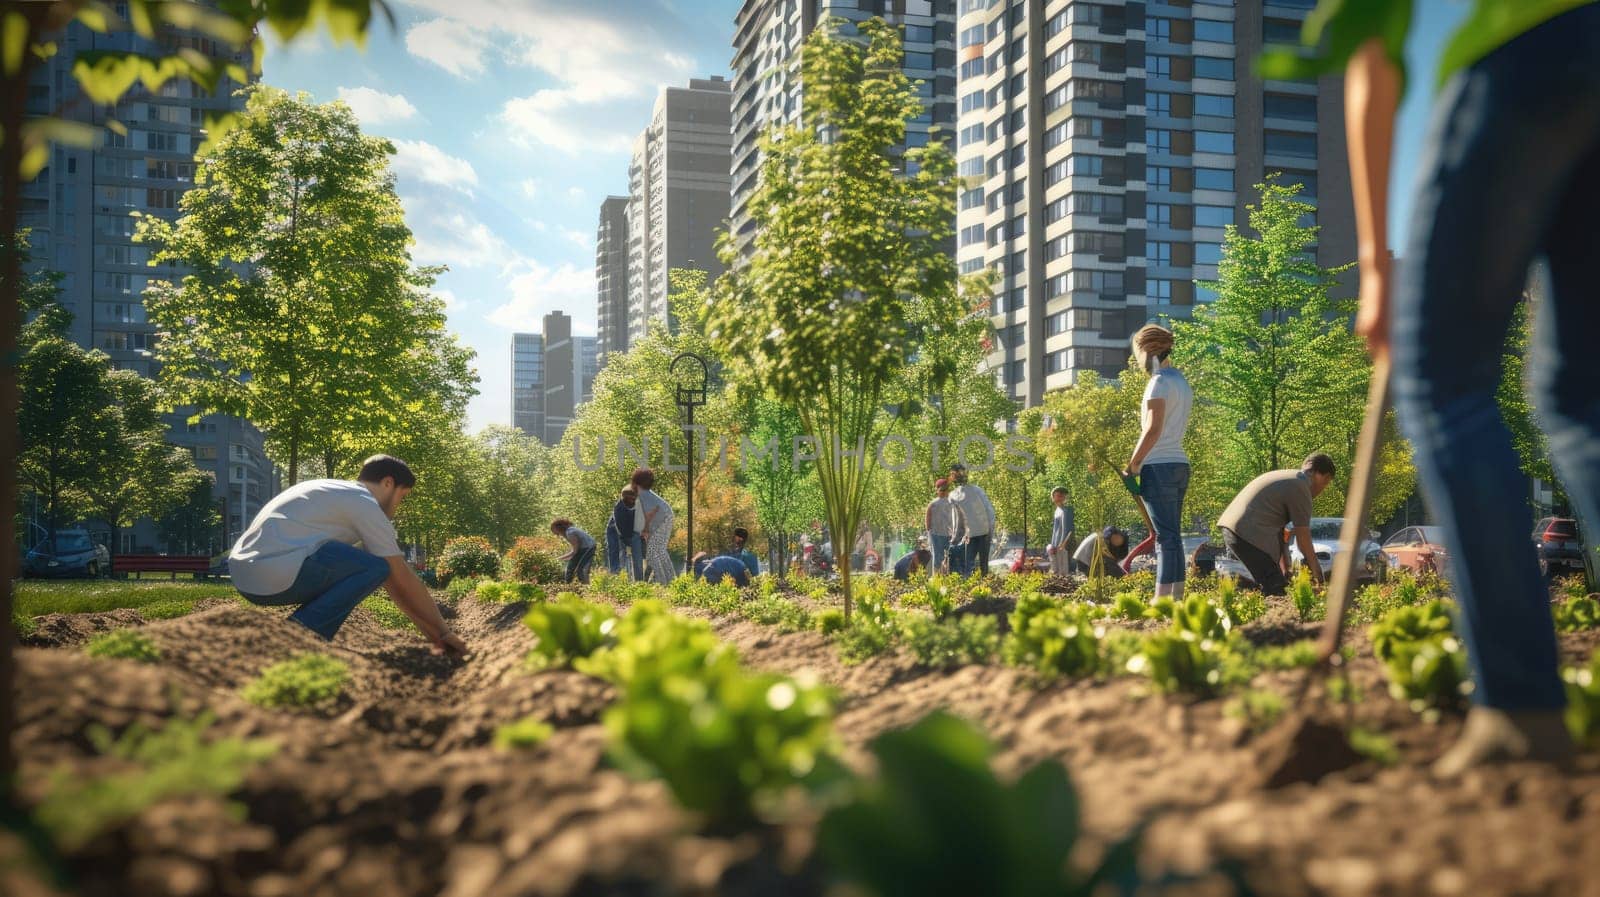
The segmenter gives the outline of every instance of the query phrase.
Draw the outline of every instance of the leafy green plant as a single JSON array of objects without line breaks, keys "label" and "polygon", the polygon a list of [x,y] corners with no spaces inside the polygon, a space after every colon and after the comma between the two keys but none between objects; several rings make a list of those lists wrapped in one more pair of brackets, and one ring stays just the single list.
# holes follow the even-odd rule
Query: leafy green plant
[{"label": "leafy green plant", "polygon": [[206,739],[215,717],[208,712],[192,720],[172,719],[157,731],[135,724],[116,738],[104,725],[92,724],[85,733],[99,752],[135,768],[103,776],[84,776],[80,771],[63,769],[52,774],[45,796],[35,809],[36,818],[53,836],[58,846],[69,851],[77,849],[110,826],[132,818],[146,808],[169,798],[200,795],[225,795],[238,788],[251,768],[277,751],[275,743],[263,740],[230,738]]},{"label": "leafy green plant", "polygon": [[1347,737],[1350,745],[1358,754],[1383,766],[1393,766],[1399,764],[1400,756],[1398,748],[1391,738],[1375,730],[1358,726],[1350,730]]},{"label": "leafy green plant", "polygon": [[1144,600],[1141,594],[1132,592],[1120,592],[1113,597],[1111,611],[1112,616],[1130,620],[1142,620],[1150,609]]},{"label": "leafy green plant", "polygon": [[1368,629],[1375,655],[1384,665],[1391,694],[1397,699],[1409,701],[1415,709],[1458,703],[1466,689],[1466,659],[1464,650],[1453,634],[1451,620],[1442,602],[1436,599],[1420,606],[1395,608]]},{"label": "leafy green plant", "polygon": [[85,650],[88,655],[94,657],[124,659],[147,663],[159,661],[162,655],[160,650],[148,636],[133,629],[115,629],[95,635],[88,643]]},{"label": "leafy green plant", "polygon": [[1176,604],[1170,596],[1163,595],[1156,598],[1150,605],[1145,617],[1155,619],[1173,619],[1176,611]]},{"label": "leafy green plant", "polygon": [[812,626],[811,614],[794,601],[774,594],[746,602],[740,608],[741,613],[746,619],[763,625],[776,626],[784,633],[810,630]]},{"label": "leafy green plant", "polygon": [[525,536],[517,539],[506,553],[503,565],[504,574],[508,578],[523,582],[546,584],[560,583],[565,577],[565,566],[558,558],[565,549],[558,550],[545,539]]},{"label": "leafy green plant", "polygon": [[1007,664],[1030,669],[1045,677],[1081,677],[1093,675],[1102,668],[1100,643],[1106,631],[1094,621],[1092,607],[1084,604],[1065,605],[1051,601],[1046,605],[1019,605],[1010,617],[1012,627],[1003,644],[1002,656]]},{"label": "leafy green plant", "polygon": [[1175,607],[1172,619],[1174,631],[1191,633],[1197,640],[1224,641],[1233,626],[1229,618],[1217,604],[1199,595],[1191,595]]},{"label": "leafy green plant", "polygon": [[1569,602],[1586,598],[1589,594],[1586,578],[1581,574],[1577,574],[1559,578],[1555,585],[1555,591]]},{"label": "leafy green plant", "polygon": [[1229,620],[1232,628],[1243,626],[1265,615],[1267,608],[1265,598],[1257,590],[1240,591],[1234,577],[1224,576],[1217,579],[1217,603]]},{"label": "leafy green plant", "polygon": [[514,722],[498,727],[494,733],[493,743],[496,748],[502,750],[513,750],[530,749],[543,743],[554,733],[553,726],[534,716],[529,716]]},{"label": "leafy green plant", "polygon": [[814,620],[817,631],[825,636],[830,636],[843,631],[846,627],[846,621],[842,610],[834,609],[826,609],[815,615]]},{"label": "leafy green plant", "polygon": [[523,618],[523,623],[538,637],[528,656],[529,665],[536,668],[567,665],[579,658],[587,657],[608,644],[611,632],[616,627],[616,617],[610,608],[583,600],[575,593],[565,592],[556,596],[556,600],[534,605]]},{"label": "leafy green plant", "polygon": [[1065,769],[1055,761],[1040,763],[1009,785],[1000,783],[989,766],[994,747],[970,724],[936,712],[909,729],[885,733],[870,744],[878,772],[874,778],[856,780],[847,801],[827,812],[818,829],[818,850],[828,869],[860,892],[875,897],[925,897],[929,895],[983,895],[987,897],[1089,897],[1113,885],[1131,889],[1137,874],[1138,833],[1109,847],[1093,870],[1074,872],[1069,863],[1081,833],[1078,796]]},{"label": "leafy green plant", "polygon": [[1586,666],[1565,668],[1562,673],[1568,702],[1565,717],[1566,724],[1575,741],[1581,745],[1588,747],[1600,746],[1600,648],[1592,653]]},{"label": "leafy green plant", "polygon": [[1555,627],[1560,632],[1576,632],[1600,627],[1600,601],[1586,595],[1579,597],[1569,597],[1566,601],[1552,605]]},{"label": "leafy green plant", "polygon": [[546,600],[546,594],[543,588],[533,583],[520,581],[502,582],[491,580],[483,580],[478,585],[475,593],[478,600],[489,603],[516,603],[520,602],[537,603]]},{"label": "leafy green plant", "polygon": [[895,644],[897,633],[896,627],[866,620],[859,616],[852,623],[834,634],[833,641],[840,660],[847,665],[857,664],[887,651]]},{"label": "leafy green plant", "polygon": [[457,578],[449,581],[443,590],[447,598],[452,601],[459,601],[473,595],[479,586],[477,581],[466,578]]},{"label": "leafy green plant", "polygon": [[1322,619],[1326,614],[1325,598],[1318,593],[1311,580],[1309,568],[1302,566],[1290,587],[1289,596],[1302,622]]},{"label": "leafy green plant", "polygon": [[904,642],[920,666],[936,669],[952,669],[963,665],[988,662],[994,655],[999,645],[996,618],[986,615],[974,615],[937,620],[925,614],[908,614],[903,629]]},{"label": "leafy green plant", "polygon": [[244,688],[243,697],[252,703],[268,708],[291,707],[314,707],[328,703],[339,697],[349,677],[349,670],[345,663],[323,654],[306,653],[267,667],[259,676]]},{"label": "leafy green plant", "polygon": [[1259,689],[1250,689],[1231,699],[1224,707],[1224,715],[1243,721],[1251,731],[1260,731],[1267,728],[1281,718],[1286,709],[1286,704],[1282,696],[1275,692]]},{"label": "leafy green plant", "polygon": [[1307,639],[1280,646],[1267,646],[1255,649],[1251,653],[1251,660],[1262,669],[1281,670],[1310,667],[1316,663],[1318,654],[1316,641]]},{"label": "leafy green plant", "polygon": [[458,577],[478,578],[499,576],[501,566],[501,558],[492,545],[484,538],[475,536],[458,536],[447,541],[441,554],[437,568],[440,579],[446,583]]},{"label": "leafy green plant", "polygon": [[394,630],[415,629],[415,624],[387,595],[375,593],[362,601],[360,606],[370,613],[382,628]]},{"label": "leafy green plant", "polygon": [[1198,637],[1190,630],[1174,630],[1146,637],[1138,652],[1129,659],[1126,668],[1130,673],[1146,675],[1158,690],[1169,692],[1184,692],[1203,695],[1213,694],[1223,683],[1223,652],[1215,641]]},{"label": "leafy green plant", "polygon": [[655,587],[652,583],[644,581],[633,581],[627,573],[613,574],[607,571],[600,571],[593,576],[587,591],[591,594],[607,597],[620,604],[630,604],[635,601],[655,597]]},{"label": "leafy green plant", "polygon": [[715,655],[732,651],[715,636],[708,623],[702,620],[692,620],[672,613],[662,601],[646,599],[634,603],[617,622],[612,632],[613,644],[573,662],[574,669],[627,688],[641,682],[658,680],[674,674],[690,673],[711,662]]}]

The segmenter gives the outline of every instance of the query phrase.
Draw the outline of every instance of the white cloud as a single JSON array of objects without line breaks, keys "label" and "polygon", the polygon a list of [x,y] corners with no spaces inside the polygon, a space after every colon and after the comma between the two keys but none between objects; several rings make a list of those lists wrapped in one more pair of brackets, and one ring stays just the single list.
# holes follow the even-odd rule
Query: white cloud
[{"label": "white cloud", "polygon": [[513,98],[503,105],[500,116],[513,142],[525,147],[543,144],[572,155],[592,153],[625,153],[631,149],[635,131],[603,103],[581,103],[567,90],[544,89],[525,97]]},{"label": "white cloud", "polygon": [[538,199],[542,191],[542,182],[537,178],[527,178],[518,182],[518,187],[526,199],[533,200]]},{"label": "white cloud", "polygon": [[593,316],[596,297],[596,284],[593,270],[566,263],[553,267],[525,257],[516,264],[514,273],[507,283],[510,299],[487,314],[486,319],[493,325],[515,331],[541,330],[543,315],[560,309],[577,319],[587,320]]},{"label": "white cloud", "polygon": [[369,87],[341,87],[337,89],[337,98],[348,104],[365,126],[374,126],[410,120],[417,114],[417,109],[405,96],[398,94],[387,94]]},{"label": "white cloud", "polygon": [[457,77],[470,78],[482,73],[485,68],[485,56],[489,48],[489,40],[485,31],[453,18],[436,18],[413,26],[406,33],[405,41],[407,50],[412,54],[439,66]]},{"label": "white cloud", "polygon": [[431,293],[443,302],[446,312],[458,311],[464,307],[464,303],[456,295],[451,289],[432,288]]},{"label": "white cloud", "polygon": [[416,263],[428,265],[443,264],[453,269],[466,268],[481,268],[503,271],[518,259],[518,254],[497,234],[481,221],[459,211],[450,211],[434,214],[428,203],[407,200],[407,218],[414,230],[415,243],[412,249],[412,258]]},{"label": "white cloud", "polygon": [[570,228],[561,228],[561,235],[585,251],[592,251],[593,248],[590,235],[583,231]]},{"label": "white cloud", "polygon": [[478,182],[476,171],[467,160],[451,156],[433,144],[422,141],[397,140],[393,167],[397,174],[416,179],[420,182],[460,190],[470,195]]},{"label": "white cloud", "polygon": [[569,186],[567,193],[568,197],[575,202],[582,202],[587,195],[586,191],[580,186]]}]

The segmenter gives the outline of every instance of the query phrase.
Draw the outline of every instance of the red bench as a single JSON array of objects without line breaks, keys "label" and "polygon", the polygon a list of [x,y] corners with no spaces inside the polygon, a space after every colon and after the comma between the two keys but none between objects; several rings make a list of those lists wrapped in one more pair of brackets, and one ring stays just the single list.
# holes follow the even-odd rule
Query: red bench
[{"label": "red bench", "polygon": [[112,558],[112,573],[121,575],[132,574],[138,579],[143,572],[169,572],[174,581],[178,572],[190,573],[197,579],[206,577],[210,572],[213,563],[208,556],[129,555],[123,555]]}]

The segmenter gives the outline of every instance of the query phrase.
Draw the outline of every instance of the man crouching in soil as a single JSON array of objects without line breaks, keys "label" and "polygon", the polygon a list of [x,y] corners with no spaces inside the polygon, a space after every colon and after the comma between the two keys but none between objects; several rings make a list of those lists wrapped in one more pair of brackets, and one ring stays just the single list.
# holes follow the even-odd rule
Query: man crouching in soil
[{"label": "man crouching in soil", "polygon": [[328,479],[309,480],[290,487],[266,504],[237,542],[229,555],[229,569],[234,585],[247,600],[262,606],[299,605],[290,618],[330,641],[357,604],[381,586],[430,641],[435,654],[465,655],[465,643],[449,629],[429,592],[403,558],[391,520],[417,481],[407,463],[388,455],[376,455],[365,461],[356,482]]}]

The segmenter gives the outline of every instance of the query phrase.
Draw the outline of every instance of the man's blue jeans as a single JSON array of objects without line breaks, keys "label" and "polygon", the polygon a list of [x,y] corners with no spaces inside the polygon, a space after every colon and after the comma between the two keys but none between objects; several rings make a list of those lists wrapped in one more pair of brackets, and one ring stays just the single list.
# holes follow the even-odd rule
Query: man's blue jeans
[{"label": "man's blue jeans", "polygon": [[[989,573],[988,566],[990,558],[991,534],[986,534],[979,536],[968,536],[967,541],[960,547],[951,549],[953,558],[959,556],[961,563],[961,574],[965,576],[978,575],[983,576]],[[956,561],[952,560],[952,569]]]},{"label": "man's blue jeans", "polygon": [[930,573],[937,573],[950,552],[950,542],[951,536],[940,534],[930,534],[929,538],[931,555],[931,562],[932,568]]},{"label": "man's blue jeans", "polygon": [[389,561],[342,542],[327,542],[305,560],[294,582],[288,589],[271,596],[258,596],[242,593],[247,600],[261,606],[301,605],[289,618],[305,626],[323,638],[331,640],[355,607],[386,581],[390,574]]},{"label": "man's blue jeans", "polygon": [[1190,465],[1186,463],[1157,463],[1142,466],[1140,473],[1140,492],[1155,529],[1157,568],[1157,583],[1164,586],[1185,581],[1186,567],[1181,533],[1183,504],[1190,478]]},{"label": "man's blue jeans", "polygon": [[1424,152],[1404,258],[1395,287],[1392,332],[1396,401],[1402,425],[1413,446],[1421,485],[1450,547],[1462,630],[1476,678],[1474,702],[1506,710],[1555,709],[1565,704],[1549,603],[1529,534],[1528,484],[1496,400],[1506,333],[1532,261],[1542,256],[1549,262],[1550,292],[1539,303],[1529,370],[1551,457],[1583,525],[1600,522],[1600,398],[1591,345],[1600,327],[1600,302],[1594,274],[1600,251],[1600,5],[1574,9],[1524,34],[1451,78],[1438,97]]},{"label": "man's blue jeans", "polygon": [[642,581],[644,577],[644,547],[642,537],[637,533],[632,533],[625,541],[614,528],[606,527],[606,561],[608,571],[614,575],[622,571],[626,556],[634,581]]},{"label": "man's blue jeans", "polygon": [[618,531],[608,526],[605,531],[605,555],[607,572],[613,575],[618,574],[622,568],[621,554],[622,548]]}]

